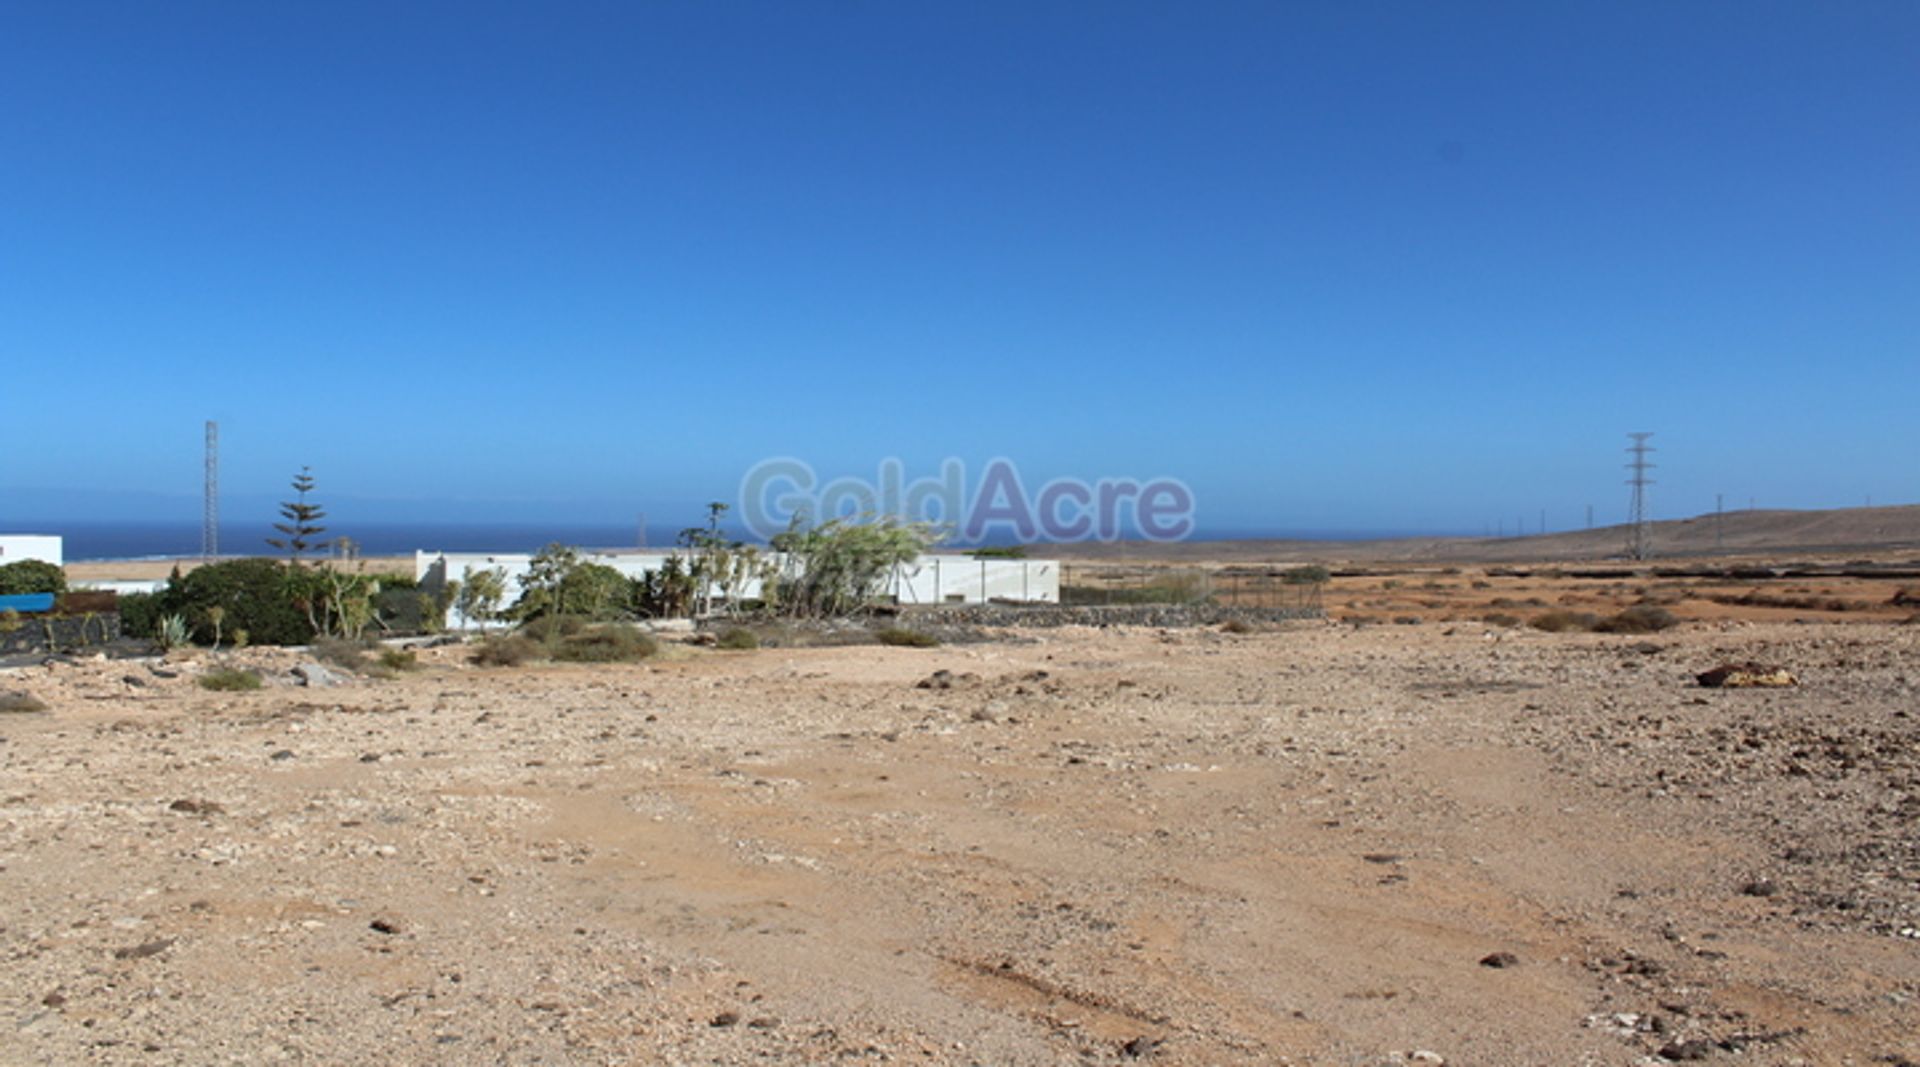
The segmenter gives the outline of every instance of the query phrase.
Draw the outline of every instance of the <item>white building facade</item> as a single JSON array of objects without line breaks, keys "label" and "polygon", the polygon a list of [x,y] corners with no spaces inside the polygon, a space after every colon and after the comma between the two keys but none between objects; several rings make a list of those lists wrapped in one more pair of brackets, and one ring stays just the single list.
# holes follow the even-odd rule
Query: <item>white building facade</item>
[{"label": "white building facade", "polygon": [[[902,606],[993,602],[1059,603],[1061,566],[1058,561],[993,558],[981,559],[959,554],[927,554],[896,568],[886,581],[880,595]],[[434,588],[447,581],[465,581],[467,573],[492,569],[500,570],[506,589],[502,607],[516,603],[523,591],[522,580],[531,566],[532,554],[440,552],[417,551],[415,575],[424,588]],[[685,553],[655,552],[581,554],[581,561],[607,566],[632,579],[662,568],[672,556],[687,560]],[[474,623],[454,608],[448,609],[447,627],[464,630]],[[738,592],[743,599],[758,598],[761,589],[756,579]],[[773,552],[767,557],[777,568],[782,562],[782,556]]]},{"label": "white building facade", "polygon": [[27,560],[36,560],[64,567],[63,550],[63,538],[57,535],[17,534],[0,534],[0,566]]}]

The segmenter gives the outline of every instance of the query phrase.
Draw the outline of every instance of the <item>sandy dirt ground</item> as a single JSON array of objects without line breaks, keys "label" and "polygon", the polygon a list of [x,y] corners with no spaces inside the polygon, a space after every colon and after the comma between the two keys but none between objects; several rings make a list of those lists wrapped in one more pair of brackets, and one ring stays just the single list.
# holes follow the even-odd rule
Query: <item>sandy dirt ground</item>
[{"label": "sandy dirt ground", "polygon": [[[472,668],[458,646],[422,652],[423,668],[393,679],[223,695],[194,684],[213,657],[62,663],[0,671],[0,689],[33,693],[49,711],[0,716],[0,1063],[253,1063],[1628,1064],[1690,1060],[1759,1064],[1910,1064],[1920,1060],[1920,626],[1763,623],[1707,619],[1652,636],[1544,633],[1460,622],[1368,627],[1311,623],[1240,635],[1211,630],[1061,629],[948,648],[676,649],[644,665]],[[1692,676],[1725,660],[1782,663],[1802,684],[1775,690],[1703,690]],[[250,649],[234,657],[282,683],[298,652]]]}]

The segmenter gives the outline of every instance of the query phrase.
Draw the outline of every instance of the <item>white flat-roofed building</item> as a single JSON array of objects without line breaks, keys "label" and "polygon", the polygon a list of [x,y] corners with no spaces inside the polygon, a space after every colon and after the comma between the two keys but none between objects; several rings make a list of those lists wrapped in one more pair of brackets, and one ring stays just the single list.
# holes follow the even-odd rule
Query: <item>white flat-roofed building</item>
[{"label": "white flat-roofed building", "polygon": [[63,538],[58,535],[18,534],[0,534],[0,566],[27,560],[36,560],[64,567],[63,550]]},{"label": "white flat-roofed building", "polygon": [[[982,558],[959,554],[926,554],[896,568],[883,584],[880,596],[902,605],[1006,601],[1036,603],[1059,603],[1061,566],[1057,560]],[[464,581],[468,571],[500,570],[506,590],[501,607],[513,605],[523,593],[522,579],[531,565],[532,553],[416,552],[416,578],[428,589],[447,581]],[[686,552],[637,552],[581,553],[579,561],[605,565],[632,579],[662,568],[674,555],[687,562]],[[447,627],[464,630],[471,624],[455,607],[447,612]],[[755,599],[761,592],[756,579],[737,592],[741,599]],[[766,557],[778,567],[782,556],[771,552]]]}]

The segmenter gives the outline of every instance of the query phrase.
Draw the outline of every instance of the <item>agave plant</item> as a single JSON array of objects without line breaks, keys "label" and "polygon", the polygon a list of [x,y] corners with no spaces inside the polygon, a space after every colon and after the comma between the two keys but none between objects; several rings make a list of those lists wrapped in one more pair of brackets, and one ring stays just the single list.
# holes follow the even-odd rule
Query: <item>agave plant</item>
[{"label": "agave plant", "polygon": [[189,633],[186,619],[181,615],[177,613],[167,615],[158,620],[155,630],[156,641],[163,652],[186,645],[189,639]]}]

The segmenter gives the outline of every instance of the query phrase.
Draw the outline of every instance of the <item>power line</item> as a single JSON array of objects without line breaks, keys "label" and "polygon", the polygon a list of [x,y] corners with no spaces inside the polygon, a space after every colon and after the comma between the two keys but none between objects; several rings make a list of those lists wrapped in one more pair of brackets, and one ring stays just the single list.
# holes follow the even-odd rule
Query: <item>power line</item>
[{"label": "power line", "polygon": [[1628,435],[1633,442],[1628,449],[1633,458],[1627,466],[1633,473],[1628,483],[1632,488],[1629,519],[1630,527],[1628,554],[1631,559],[1640,560],[1648,559],[1651,553],[1650,532],[1646,509],[1646,486],[1654,483],[1645,473],[1655,465],[1646,460],[1647,453],[1656,451],[1645,443],[1654,434],[1650,432],[1635,432]]}]

